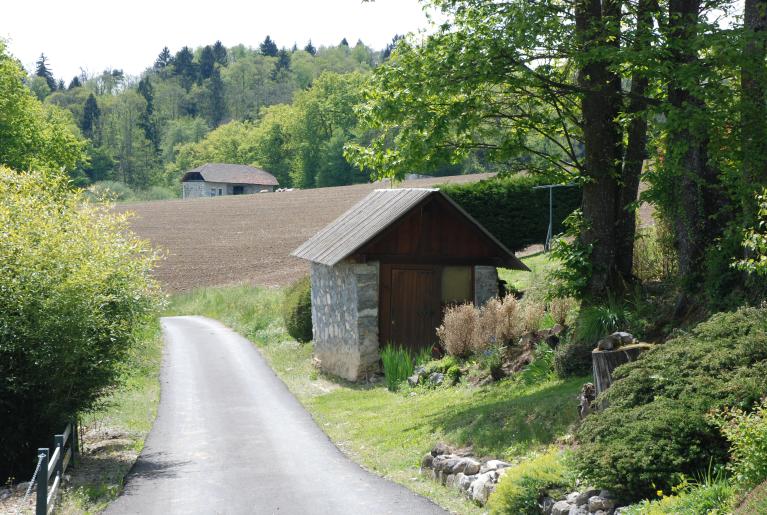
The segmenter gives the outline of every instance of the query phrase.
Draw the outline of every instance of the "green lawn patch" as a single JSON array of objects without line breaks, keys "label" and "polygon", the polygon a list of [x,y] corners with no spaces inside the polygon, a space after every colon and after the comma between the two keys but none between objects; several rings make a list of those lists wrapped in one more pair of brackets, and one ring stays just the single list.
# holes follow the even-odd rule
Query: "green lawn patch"
[{"label": "green lawn patch", "polygon": [[510,288],[513,288],[519,291],[523,291],[544,281],[548,272],[557,266],[557,261],[551,257],[550,253],[539,252],[520,259],[530,268],[531,272],[499,268],[498,270],[499,278],[506,281]]},{"label": "green lawn patch", "polygon": [[360,385],[329,377],[317,371],[311,364],[311,344],[299,344],[286,335],[281,316],[282,290],[239,286],[220,288],[210,288],[172,297],[168,314],[200,314],[219,320],[253,341],[278,374],[313,416],[319,425],[344,452],[366,468],[433,499],[448,509],[460,513],[482,513],[480,509],[455,492],[419,475],[420,458],[438,441],[458,446],[473,445],[476,454],[513,460],[536,450],[540,450],[567,433],[577,418],[576,397],[585,377],[525,386],[508,381],[480,388],[464,385],[448,388],[405,388],[391,393],[382,382],[375,385]]}]

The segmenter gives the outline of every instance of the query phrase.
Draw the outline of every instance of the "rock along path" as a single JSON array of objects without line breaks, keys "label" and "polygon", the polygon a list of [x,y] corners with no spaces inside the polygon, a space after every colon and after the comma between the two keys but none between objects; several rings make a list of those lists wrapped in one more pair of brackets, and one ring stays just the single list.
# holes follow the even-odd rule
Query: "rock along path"
[{"label": "rock along path", "polygon": [[401,486],[367,472],[344,456],[332,443],[274,373],[251,343],[219,323],[202,317],[172,317],[161,320],[166,343],[161,376],[161,399],[156,420],[140,456],[128,477],[124,492],[104,513],[111,514],[252,513],[257,514],[444,514],[441,508]]}]

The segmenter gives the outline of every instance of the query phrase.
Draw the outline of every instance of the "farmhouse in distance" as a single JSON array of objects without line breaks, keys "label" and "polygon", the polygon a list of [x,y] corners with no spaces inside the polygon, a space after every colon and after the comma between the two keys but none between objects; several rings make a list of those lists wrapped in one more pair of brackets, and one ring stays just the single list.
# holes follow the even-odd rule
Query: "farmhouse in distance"
[{"label": "farmhouse in distance", "polygon": [[377,189],[294,251],[291,255],[311,261],[311,301],[314,353],[323,370],[355,382],[377,368],[380,348],[389,343],[411,349],[415,353],[424,348],[429,349],[437,342],[435,331],[446,306],[468,302],[480,306],[500,293],[496,267],[529,270],[516,256],[471,216],[440,190],[428,188]]},{"label": "farmhouse in distance", "polygon": [[213,197],[218,196],[251,194],[263,192],[272,192],[279,184],[276,178],[271,174],[259,168],[240,164],[208,163],[188,171],[182,177],[183,198]]}]

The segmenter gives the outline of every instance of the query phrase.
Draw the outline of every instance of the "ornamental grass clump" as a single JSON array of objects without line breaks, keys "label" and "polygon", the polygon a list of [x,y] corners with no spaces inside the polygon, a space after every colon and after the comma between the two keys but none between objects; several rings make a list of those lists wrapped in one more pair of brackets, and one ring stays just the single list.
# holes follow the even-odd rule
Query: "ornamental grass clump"
[{"label": "ornamental grass clump", "polygon": [[520,301],[512,295],[507,295],[503,299],[495,298],[489,300],[479,309],[470,303],[450,307],[446,310],[442,325],[437,330],[437,334],[446,351],[453,356],[465,358],[473,354],[481,354],[492,348],[517,343],[523,334],[537,330],[545,313],[544,305],[534,300],[524,299]]},{"label": "ornamental grass clump", "polygon": [[443,323],[437,330],[437,335],[447,353],[453,356],[464,358],[469,356],[477,346],[477,340],[479,336],[478,326],[479,320],[479,312],[471,303],[467,303],[447,308],[445,312]]},{"label": "ornamental grass clump", "polygon": [[396,391],[401,383],[413,374],[414,368],[413,359],[408,351],[401,347],[396,347],[391,344],[387,344],[381,352],[380,356],[382,361],[386,385],[390,391]]}]

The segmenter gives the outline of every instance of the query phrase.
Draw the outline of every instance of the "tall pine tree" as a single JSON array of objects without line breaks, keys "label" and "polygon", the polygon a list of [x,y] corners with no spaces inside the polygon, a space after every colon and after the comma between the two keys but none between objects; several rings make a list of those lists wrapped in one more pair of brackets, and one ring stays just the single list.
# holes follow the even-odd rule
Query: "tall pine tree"
[{"label": "tall pine tree", "polygon": [[193,54],[190,48],[185,46],[174,56],[174,74],[180,77],[182,85],[188,92],[192,85],[196,80],[197,72],[195,64],[193,61]]},{"label": "tall pine tree", "polygon": [[166,45],[160,53],[157,58],[154,64],[154,69],[158,71],[162,70],[172,64],[173,59],[169,49]]},{"label": "tall pine tree", "polygon": [[71,81],[68,87],[68,90],[71,90],[77,87],[81,87],[82,84],[81,84],[80,80],[76,75]]},{"label": "tall pine tree", "polygon": [[36,68],[35,75],[41,77],[45,79],[47,84],[51,91],[55,91],[57,88],[57,84],[54,78],[52,73],[48,67],[47,59],[45,55],[41,54],[36,64]]},{"label": "tall pine tree", "polygon": [[314,56],[317,52],[317,50],[312,43],[311,38],[304,49],[305,51]]},{"label": "tall pine tree", "polygon": [[260,45],[260,50],[263,55],[267,56],[276,57],[278,53],[278,48],[275,42],[271,39],[269,35],[267,35],[264,41]]},{"label": "tall pine tree", "polygon": [[226,119],[226,106],[224,98],[224,87],[218,67],[214,68],[211,76],[206,85],[208,100],[207,118],[210,125],[215,128],[221,124]]},{"label": "tall pine tree", "polygon": [[199,74],[201,80],[209,79],[212,76],[216,62],[215,55],[213,49],[209,44],[201,50],[199,65]]},{"label": "tall pine tree", "polygon": [[216,41],[213,46],[213,53],[215,62],[224,67],[227,63],[227,51],[221,41]]},{"label": "tall pine tree", "polygon": [[153,116],[154,110],[154,93],[152,84],[148,78],[144,78],[139,81],[138,88],[138,92],[146,100],[146,106],[140,117],[139,125],[142,129],[147,140],[152,143],[156,152],[159,148],[159,133]]},{"label": "tall pine tree", "polygon": [[95,97],[92,92],[88,97],[84,105],[82,118],[81,120],[80,127],[85,135],[96,143],[97,143],[97,130],[99,118],[101,113]]}]

